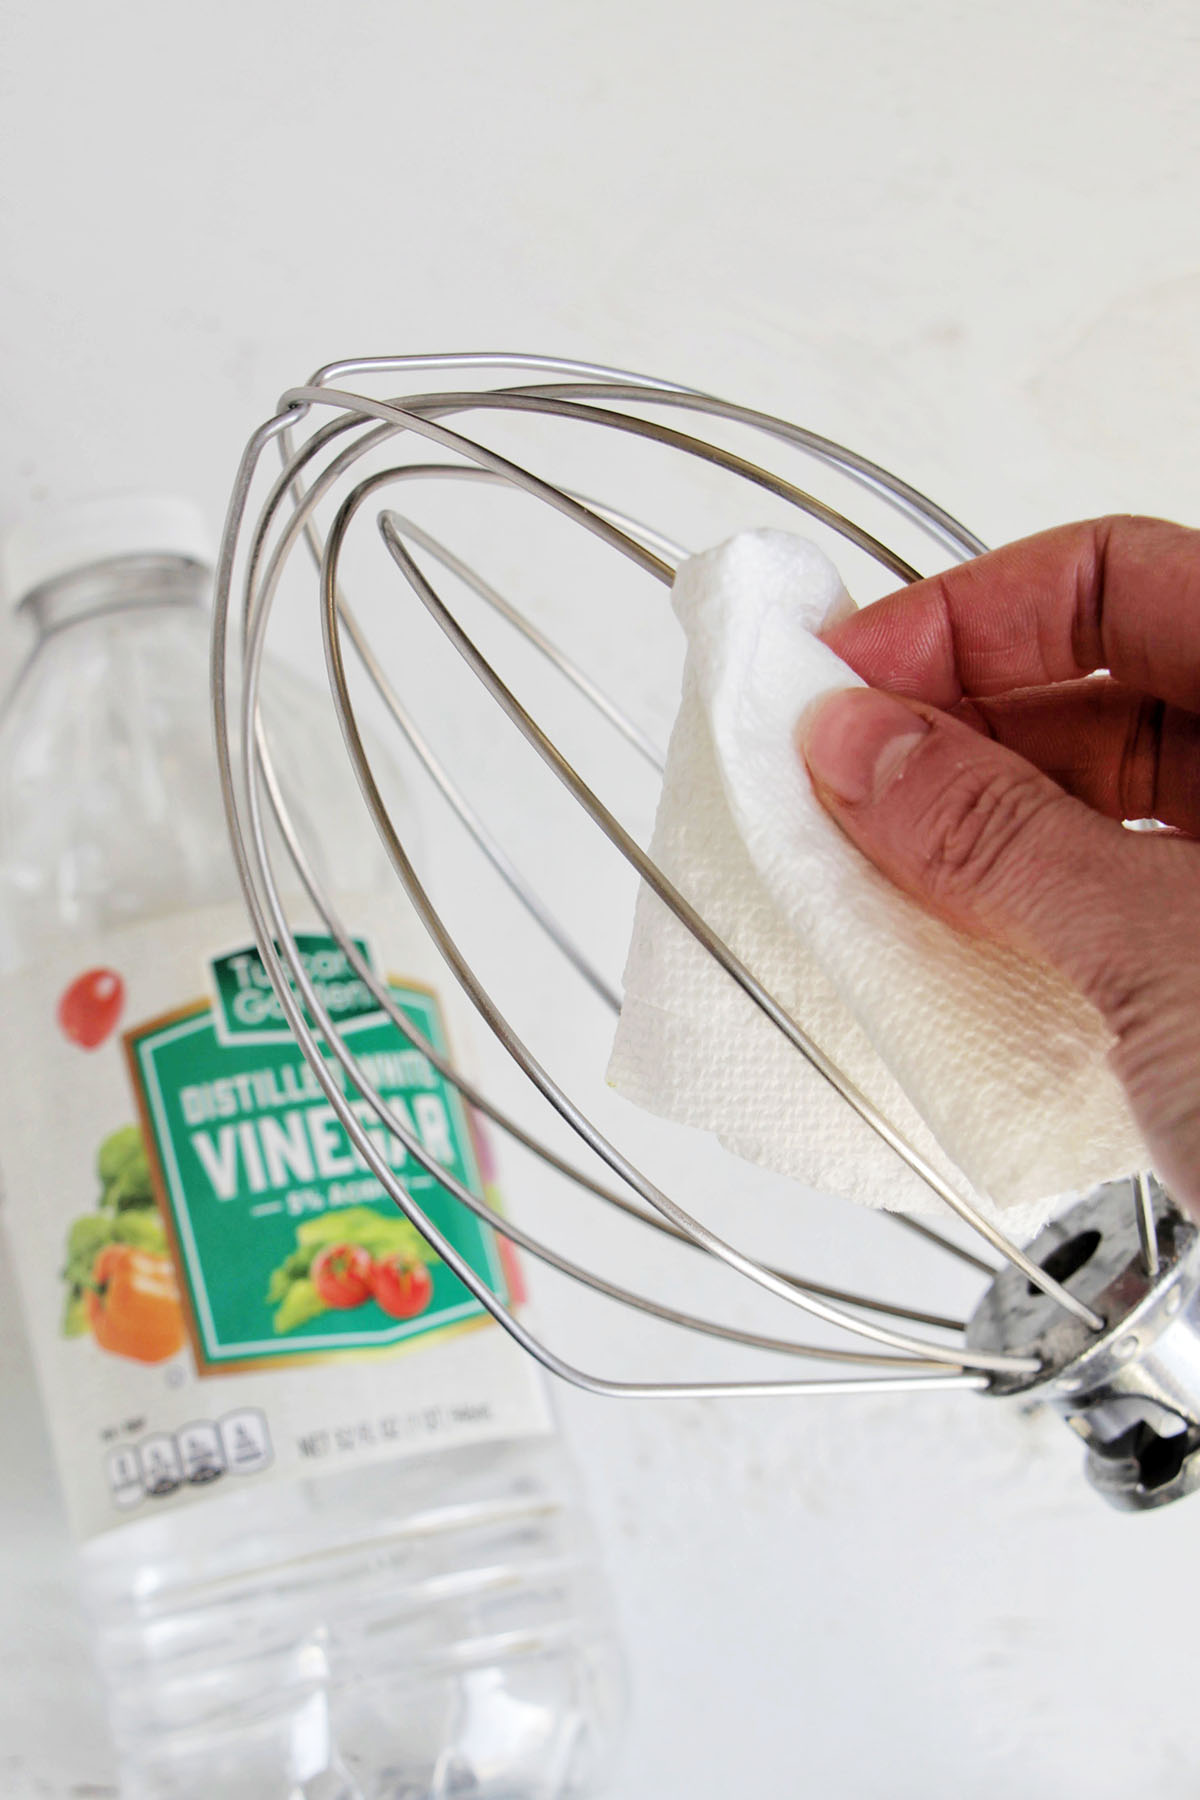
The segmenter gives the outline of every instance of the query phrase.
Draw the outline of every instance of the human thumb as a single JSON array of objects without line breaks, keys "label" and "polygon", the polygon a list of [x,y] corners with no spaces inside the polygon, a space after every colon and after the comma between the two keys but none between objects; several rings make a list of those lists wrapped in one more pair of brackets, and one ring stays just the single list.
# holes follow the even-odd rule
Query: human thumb
[{"label": "human thumb", "polygon": [[801,720],[796,738],[819,797],[848,837],[884,874],[930,911],[966,933],[1005,944],[1058,969],[1096,1005],[1114,1037],[1113,1063],[1168,1186],[1200,1214],[1200,871],[1194,842],[1130,833],[1072,797],[1021,757],[946,713],[872,689],[855,687],[826,697]]}]

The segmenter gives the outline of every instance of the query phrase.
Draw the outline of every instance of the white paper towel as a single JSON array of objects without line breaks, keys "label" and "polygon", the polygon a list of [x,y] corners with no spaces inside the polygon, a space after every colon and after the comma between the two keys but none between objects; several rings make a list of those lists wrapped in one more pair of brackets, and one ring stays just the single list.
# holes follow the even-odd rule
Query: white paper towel
[{"label": "white paper towel", "polygon": [[[1010,1227],[1030,1231],[1054,1210],[1054,1198],[1144,1165],[1146,1151],[1105,1058],[1110,1041],[1095,1010],[1049,969],[963,936],[928,916],[868,864],[818,803],[792,741],[798,717],[820,694],[862,683],[814,634],[831,613],[850,605],[835,568],[817,547],[783,532],[757,530],[683,564],[672,597],[688,639],[681,705],[671,739],[651,851],[655,861],[789,1013],[921,1153],[994,1218],[1002,1208]],[[943,1205],[786,1040],[647,887],[639,895],[609,1081],[626,1096],[664,1117],[713,1130],[729,1150],[807,1183],[876,1206],[927,1212]]]}]

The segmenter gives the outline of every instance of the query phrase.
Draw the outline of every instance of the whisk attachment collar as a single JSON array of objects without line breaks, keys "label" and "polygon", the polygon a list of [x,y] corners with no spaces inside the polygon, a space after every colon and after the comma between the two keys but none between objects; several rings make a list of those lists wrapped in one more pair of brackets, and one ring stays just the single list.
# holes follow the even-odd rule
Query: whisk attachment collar
[{"label": "whisk attachment collar", "polygon": [[[1087,1446],[1086,1470],[1089,1480],[1110,1503],[1123,1510],[1155,1509],[1200,1487],[1200,1230],[1177,1211],[1156,1181],[1139,1177],[1103,1186],[1046,1226],[1029,1248],[1029,1254],[1064,1280],[1106,1320],[1101,1335],[1088,1333],[1008,1267],[997,1275],[967,1326],[968,1345],[1036,1358],[1042,1366],[1035,1373],[999,1372],[991,1377],[990,1392],[1026,1394],[1048,1402]],[[1149,1258],[1135,1206],[1140,1186],[1148,1206],[1154,1250]]]}]

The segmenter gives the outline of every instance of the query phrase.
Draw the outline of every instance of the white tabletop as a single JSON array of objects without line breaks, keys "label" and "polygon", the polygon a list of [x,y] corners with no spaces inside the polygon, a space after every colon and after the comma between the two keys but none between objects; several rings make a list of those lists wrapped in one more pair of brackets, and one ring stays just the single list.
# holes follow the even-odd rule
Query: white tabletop
[{"label": "white tabletop", "polygon": [[[1200,288],[1200,26],[1191,0],[1008,0],[1007,4],[630,0],[419,5],[409,0],[217,0],[201,9],[68,0],[8,9],[3,31],[4,400],[0,408],[0,523],[45,499],[147,485],[194,493],[218,519],[243,440],[282,390],[325,360],[364,352],[535,347],[660,372],[799,418],[894,465],[995,542],[1071,517],[1120,508],[1196,519]],[[964,1395],[831,1402],[620,1404],[564,1393],[561,1409],[599,1527],[632,1663],[636,1703],[621,1800],[715,1800],[730,1794],[908,1800],[937,1796],[1189,1800],[1200,1786],[1194,1656],[1200,1500],[1137,1519],[1111,1513],[1083,1482],[1079,1447],[1056,1421]],[[111,1761],[72,1593],[69,1551],[8,1282],[0,1290],[0,1792],[6,1800],[79,1800],[111,1793]],[[822,1241],[830,1280],[864,1273],[893,1291],[968,1304],[977,1289],[885,1222],[834,1210]],[[538,1287],[543,1324],[607,1367],[651,1367],[669,1349],[648,1327],[620,1333],[549,1281]],[[590,1213],[562,1216],[562,1247],[587,1255]],[[686,1346],[677,1367],[712,1369],[708,1350]],[[634,641],[615,658],[636,685],[641,653]]]}]

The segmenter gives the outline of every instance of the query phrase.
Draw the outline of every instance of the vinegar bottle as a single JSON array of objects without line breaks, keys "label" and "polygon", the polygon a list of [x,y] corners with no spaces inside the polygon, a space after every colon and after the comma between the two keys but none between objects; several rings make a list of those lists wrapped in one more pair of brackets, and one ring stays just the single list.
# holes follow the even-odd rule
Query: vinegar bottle
[{"label": "vinegar bottle", "polygon": [[[208,548],[201,520],[181,501],[97,501],[15,533],[6,548],[7,584],[36,637],[0,722],[0,1141],[5,1220],[95,1630],[126,1800],[557,1800],[601,1791],[621,1714],[621,1665],[588,1533],[538,1370],[431,1253],[358,1159],[285,1030],[239,900],[216,779],[208,691]],[[264,692],[281,777],[296,769],[299,826],[322,881],[410,1018],[436,1043],[456,1043],[455,995],[360,817],[326,703],[275,668]],[[378,1086],[441,1163],[490,1199],[475,1129],[455,1091],[381,1014],[335,943],[311,917],[299,940],[310,973]],[[494,1238],[389,1137],[388,1159],[461,1252],[503,1292],[512,1273]]]}]

